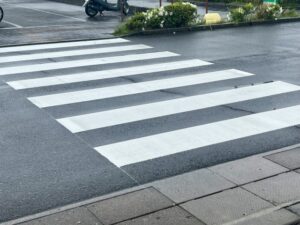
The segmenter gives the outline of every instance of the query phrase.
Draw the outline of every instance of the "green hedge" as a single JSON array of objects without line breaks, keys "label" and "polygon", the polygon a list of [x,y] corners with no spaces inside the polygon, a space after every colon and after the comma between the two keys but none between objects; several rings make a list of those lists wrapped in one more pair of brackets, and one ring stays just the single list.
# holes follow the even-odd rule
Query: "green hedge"
[{"label": "green hedge", "polygon": [[153,29],[166,28],[170,28],[183,27],[198,23],[200,22],[197,12],[197,6],[189,3],[183,2],[176,2],[176,3],[159,8],[151,9],[146,12],[137,13],[131,17],[116,30],[115,34],[119,35],[125,33]]}]

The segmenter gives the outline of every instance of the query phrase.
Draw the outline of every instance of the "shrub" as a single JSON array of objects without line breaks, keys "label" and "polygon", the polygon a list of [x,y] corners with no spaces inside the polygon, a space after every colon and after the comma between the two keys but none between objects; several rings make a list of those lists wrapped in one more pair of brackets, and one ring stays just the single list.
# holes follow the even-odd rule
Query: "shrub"
[{"label": "shrub", "polygon": [[237,23],[245,21],[245,12],[242,7],[238,7],[240,8],[235,8],[230,10],[228,17],[229,20]]},{"label": "shrub", "polygon": [[244,5],[243,8],[245,12],[245,14],[249,14],[253,12],[254,8],[254,5],[252,3],[248,3]]},{"label": "shrub", "polygon": [[299,13],[294,9],[285,9],[282,13],[282,15],[280,16],[285,17],[298,17],[299,15]]},{"label": "shrub", "polygon": [[197,6],[194,5],[189,3],[182,3],[178,2],[171,5],[165,6],[164,9],[166,11],[165,24],[166,27],[181,27],[186,26],[194,22],[197,18]]},{"label": "shrub", "polygon": [[114,36],[115,35],[119,36],[129,34],[131,31],[127,28],[126,24],[122,24],[118,26],[114,32]]},{"label": "shrub", "polygon": [[146,12],[145,15],[146,19],[145,20],[145,28],[148,29],[152,29],[161,28],[163,27],[166,15],[164,8],[160,8],[158,9],[153,9]]},{"label": "shrub", "polygon": [[252,3],[247,3],[249,4],[246,4],[242,7],[235,8],[230,10],[228,17],[229,20],[237,23],[246,21],[250,19],[252,14],[254,10],[254,7]]},{"label": "shrub", "polygon": [[141,30],[144,26],[146,19],[146,17],[144,13],[136,13],[136,14],[128,19],[126,23],[126,28],[133,31]]},{"label": "shrub", "polygon": [[256,10],[256,17],[259,19],[269,20],[274,19],[281,16],[281,15],[283,11],[281,6],[277,5],[266,4],[262,4],[258,6]]},{"label": "shrub", "polygon": [[137,13],[131,17],[115,31],[115,34],[124,34],[124,32],[139,31],[148,29],[167,28],[183,27],[188,25],[195,24],[200,22],[197,13],[197,6],[190,3],[176,2],[176,3],[163,7],[149,10],[146,12],[141,13]]}]

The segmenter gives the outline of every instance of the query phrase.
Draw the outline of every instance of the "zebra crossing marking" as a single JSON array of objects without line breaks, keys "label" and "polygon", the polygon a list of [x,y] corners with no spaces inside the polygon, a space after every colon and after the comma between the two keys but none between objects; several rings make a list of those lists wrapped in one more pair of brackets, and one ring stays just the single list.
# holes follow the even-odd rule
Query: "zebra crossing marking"
[{"label": "zebra crossing marking", "polygon": [[237,70],[227,70],[225,71],[221,71],[213,72],[202,74],[179,77],[158,80],[124,85],[119,85],[111,87],[100,88],[90,89],[79,91],[68,92],[41,96],[31,97],[29,99],[32,103],[41,108],[63,105],[67,104],[84,102],[88,101],[106,99],[104,98],[118,97],[126,95],[143,93],[151,91],[154,91],[172,88],[181,87],[212,82],[243,77],[250,76],[254,76],[252,74]]},{"label": "zebra crossing marking", "polygon": [[54,49],[58,48],[77,47],[91,46],[98,45],[113,44],[130,42],[128,40],[120,38],[116,38],[114,39],[95,40],[87,41],[80,41],[70,42],[54,43],[44,44],[26,45],[22,46],[6,47],[0,47],[0,53],[6,53],[17,52],[26,51]]},{"label": "zebra crossing marking", "polygon": [[191,60],[183,60],[172,62],[152,64],[151,65],[135,66],[131,67],[121,68],[99,71],[80,73],[73,74],[69,75],[63,75],[48,77],[29,79],[19,80],[15,81],[7,82],[10,86],[17,90],[24,89],[32,88],[49,86],[74,83],[87,81],[100,80],[104,79],[120,77],[125,76],[131,76],[143,74],[148,74],[152,73],[169,71],[173,71],[181,69],[193,68],[212,64],[198,59],[193,59]]},{"label": "zebra crossing marking", "polygon": [[[300,105],[294,106],[211,123],[148,136],[96,147],[95,150],[119,167],[141,162],[224,142],[252,136],[293,126],[300,124]],[[122,108],[107,111],[85,114],[57,119],[58,122],[74,133],[81,132],[139,121],[212,107],[297,91],[300,91],[300,87],[280,81],[276,82],[192,96]],[[40,108],[76,103],[142,93],[160,90],[206,83],[255,75],[241,71],[232,69],[230,70],[218,71],[193,75],[179,76],[171,78],[100,88],[31,97],[27,98]],[[7,82],[11,86],[16,89],[34,88],[119,77],[153,73],[207,65],[212,63],[194,59],[163,63],[97,71],[20,80]],[[122,62],[139,61],[179,56],[179,54],[165,51],[158,52],[96,58],[92,59],[68,60],[60,62],[1,67],[0,76],[34,72],[73,68]],[[140,44],[141,45],[129,45],[77,50],[64,50],[58,49],[49,53],[36,53],[5,57],[0,55],[0,63],[62,57],[148,49],[152,47]],[[1,53],[40,50],[120,43],[130,42],[124,39],[111,39],[107,40],[37,45],[8,48],[0,48]]]},{"label": "zebra crossing marking", "polygon": [[153,159],[203,147],[252,136],[286,128],[300,124],[300,105],[290,107],[259,113],[253,114],[246,116],[198,126],[149,136],[116,143],[97,147],[94,149],[117,166],[120,167]]},{"label": "zebra crossing marking", "polygon": [[264,84],[217,92],[194,96],[147,104],[117,109],[101,112],[86,114],[58,119],[56,120],[73,133],[81,132],[96,129],[133,122],[170,115],[196,110],[228,104],[260,98],[280,94],[296,91],[300,91],[300,87],[295,85],[290,84],[278,81],[272,83]]},{"label": "zebra crossing marking", "polygon": [[139,50],[148,49],[152,48],[152,47],[145,45],[140,44],[136,45],[116,46],[113,47],[95,48],[90,49],[74,50],[68,50],[53,52],[47,52],[31,54],[12,56],[6,56],[0,57],[0,63],[4,63],[15,62],[24,61],[35,60],[53,58],[65,57],[76,56],[90,55],[94,54],[109,53],[127,51]]},{"label": "zebra crossing marking", "polygon": [[76,60],[59,62],[55,62],[39,64],[34,64],[22,66],[18,66],[2,67],[0,72],[0,76],[32,72],[47,71],[59,69],[64,69],[80,67],[89,66],[108,64],[125,62],[136,61],[141,61],[147,59],[155,59],[171,57],[179,56],[179,54],[174,53],[166,51],[161,52],[148,53],[138,54],[132,54],[128,55],[116,56],[88,59]]}]

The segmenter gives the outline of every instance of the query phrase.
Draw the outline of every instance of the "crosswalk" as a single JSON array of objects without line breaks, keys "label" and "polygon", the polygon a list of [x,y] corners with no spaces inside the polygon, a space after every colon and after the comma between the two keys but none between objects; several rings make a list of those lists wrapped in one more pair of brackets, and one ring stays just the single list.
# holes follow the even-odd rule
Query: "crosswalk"
[{"label": "crosswalk", "polygon": [[[142,135],[131,139],[129,134],[127,139],[104,144],[96,140],[91,144],[96,151],[118,167],[124,167],[181,153],[188,154],[190,150],[196,149],[200,150],[204,147],[260,135],[295,126],[300,125],[300,105],[294,105],[280,108],[273,110],[267,109],[260,112],[249,112],[233,118],[218,119],[214,121],[168,129],[167,123],[163,124],[164,119],[181,115],[187,117],[192,113],[232,104],[256,101],[300,92],[300,86],[281,81],[252,83],[241,87],[229,86],[212,90],[214,85],[241,80],[256,79],[256,75],[248,72],[230,68],[219,70],[214,69],[214,64],[200,59],[188,59],[174,52],[166,51],[157,51],[152,46],[132,43],[128,40],[120,38],[114,39],[71,42],[0,48],[0,75],[10,87],[24,94],[29,101],[39,108],[48,111],[51,115],[52,109],[61,110],[63,115],[67,107],[72,105],[83,106],[80,112],[74,111],[59,117],[52,115],[58,123],[71,132],[84,137],[89,136],[89,132],[104,132],[109,129],[108,136],[118,135],[110,130],[119,126],[125,128],[133,124],[140,124],[141,128],[145,122],[153,120],[161,121],[160,126],[165,128],[159,132]],[[103,108],[102,101],[111,102],[117,99],[126,102],[125,105]],[[168,97],[150,99],[155,93],[160,93]],[[129,97],[143,96],[142,101],[136,102]],[[84,103],[93,103],[93,108],[89,109]]]}]

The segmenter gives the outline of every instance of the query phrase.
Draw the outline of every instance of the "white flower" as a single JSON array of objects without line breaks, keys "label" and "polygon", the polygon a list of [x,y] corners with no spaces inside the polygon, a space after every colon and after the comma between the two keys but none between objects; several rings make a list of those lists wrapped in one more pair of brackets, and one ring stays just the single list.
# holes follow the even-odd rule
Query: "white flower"
[{"label": "white flower", "polygon": [[237,11],[241,14],[244,14],[245,12],[243,8],[239,7]]},{"label": "white flower", "polygon": [[227,15],[227,19],[230,20],[231,20],[231,13],[228,13]]}]

